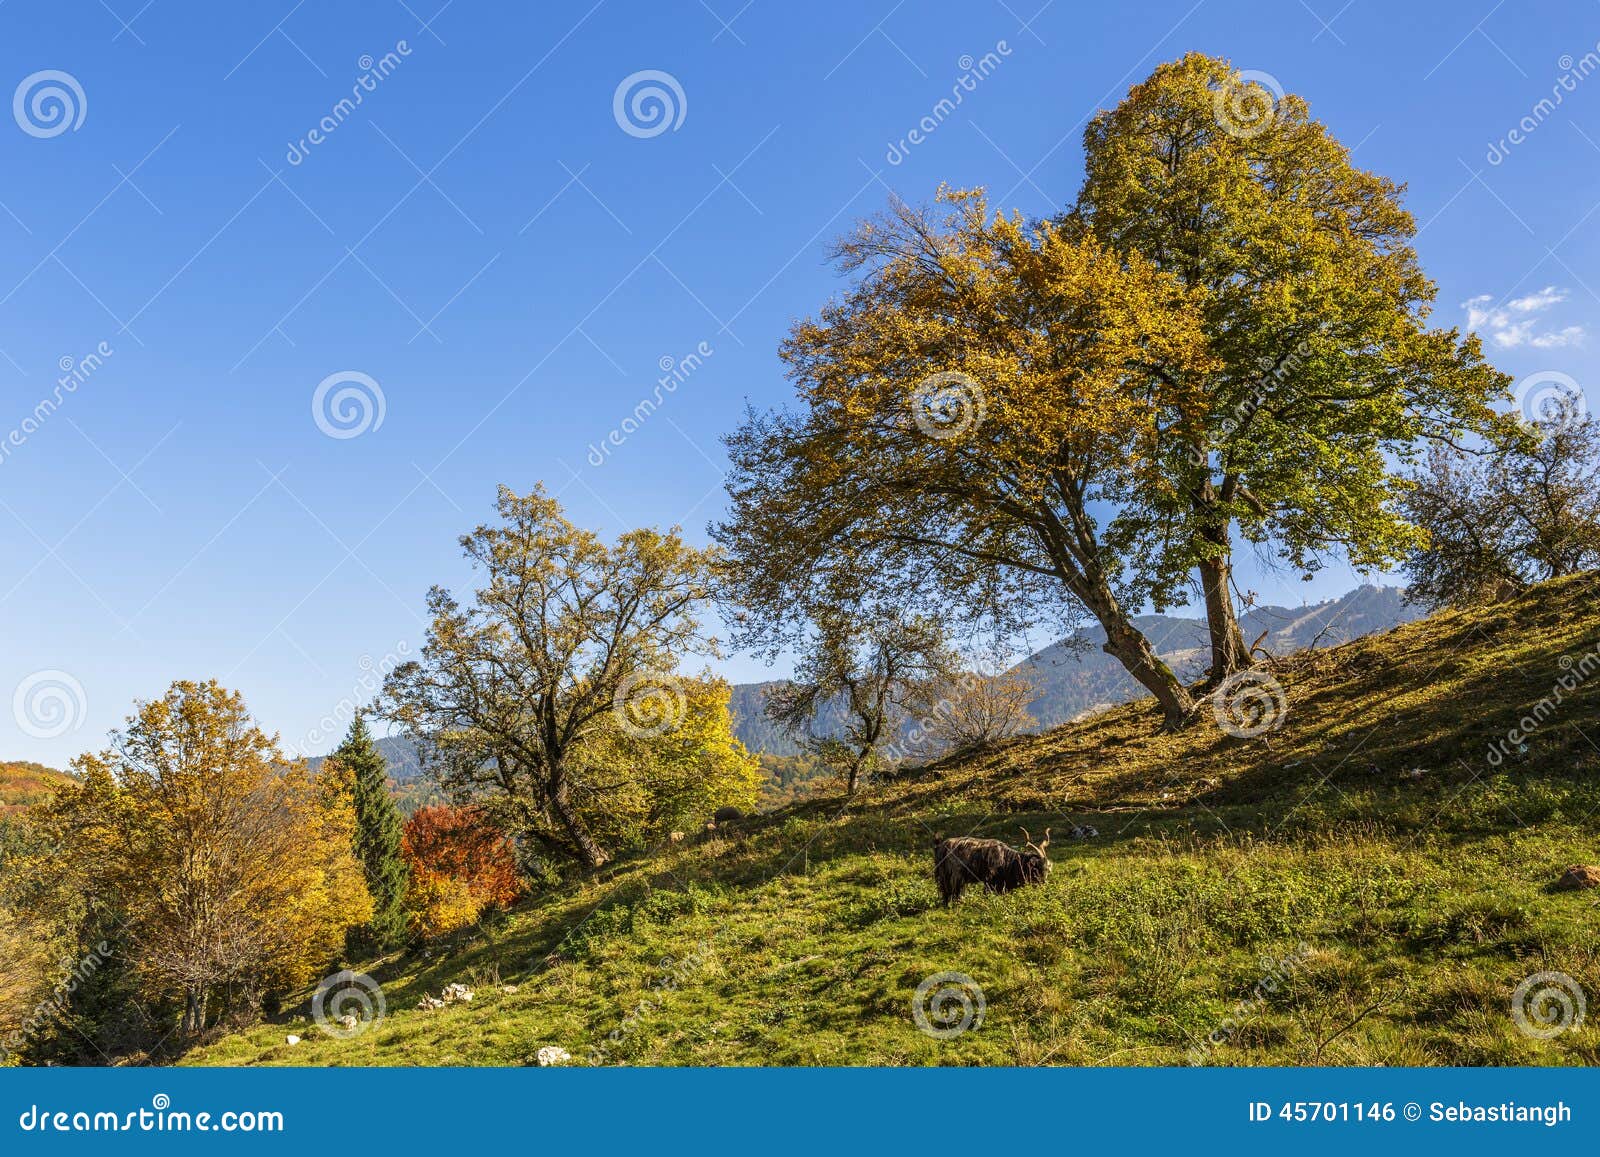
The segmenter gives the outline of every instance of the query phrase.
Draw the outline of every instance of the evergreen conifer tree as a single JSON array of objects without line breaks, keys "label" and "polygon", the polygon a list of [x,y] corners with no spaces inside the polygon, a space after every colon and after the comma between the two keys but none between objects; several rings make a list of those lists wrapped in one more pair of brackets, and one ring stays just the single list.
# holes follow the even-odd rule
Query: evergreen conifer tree
[{"label": "evergreen conifer tree", "polygon": [[351,778],[356,817],[355,852],[364,867],[367,883],[374,902],[374,916],[360,939],[375,948],[393,947],[403,937],[406,925],[403,903],[409,873],[401,853],[402,819],[389,792],[387,762],[375,743],[362,715],[357,714],[344,740],[332,756]]}]

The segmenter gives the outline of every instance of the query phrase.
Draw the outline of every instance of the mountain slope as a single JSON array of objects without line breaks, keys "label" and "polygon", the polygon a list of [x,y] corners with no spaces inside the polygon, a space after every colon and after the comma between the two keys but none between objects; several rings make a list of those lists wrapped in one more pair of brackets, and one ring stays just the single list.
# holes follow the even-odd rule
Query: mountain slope
[{"label": "mountain slope", "polygon": [[[1593,950],[1594,893],[1549,890],[1566,865],[1600,860],[1600,679],[1600,576],[1548,584],[1507,605],[1439,616],[1276,665],[1287,708],[1281,726],[1258,739],[1231,738],[1208,721],[1165,735],[1150,704],[1135,703],[871,787],[858,799],[816,798],[691,841],[622,860],[598,875],[536,895],[502,920],[432,950],[358,964],[381,981],[389,1010],[383,1023],[346,1041],[318,1032],[302,1004],[286,1017],[191,1053],[191,1064],[527,1064],[547,1044],[609,1064],[1600,1064],[1600,1031],[1593,1022],[1543,1041],[1518,1030],[1509,1009],[1523,979],[1545,971],[1600,994],[1600,955]],[[929,877],[934,836],[974,832],[1014,840],[1052,826],[1055,869],[1045,886],[940,908]],[[984,1012],[945,1040],[919,1030],[915,1013],[962,1012]],[[422,1012],[417,1001],[455,981],[477,989],[473,1003]],[[1101,834],[1078,842],[1064,837],[1071,825],[1092,824]]]},{"label": "mountain slope", "polygon": [[[1256,606],[1240,616],[1245,640],[1280,658],[1308,648],[1330,646],[1417,620],[1424,612],[1405,603],[1402,588],[1364,585],[1337,599],[1298,608]],[[1018,666],[1026,670],[1038,689],[1030,711],[1043,727],[1071,720],[1088,710],[1134,699],[1146,694],[1115,658],[1100,650],[1105,635],[1097,626],[1079,634],[1076,647],[1064,641],[1045,648]],[[1209,664],[1209,640],[1204,620],[1164,615],[1141,615],[1134,621],[1184,681],[1198,681]]]},{"label": "mountain slope", "polygon": [[[400,736],[375,737],[375,745],[386,760],[390,778],[401,786],[421,778],[423,774],[419,757],[414,744]],[[311,757],[307,762],[313,770],[319,767],[326,756]]]},{"label": "mountain slope", "polygon": [[0,761],[0,818],[47,801],[56,789],[76,783],[75,779],[67,773],[29,761]]}]

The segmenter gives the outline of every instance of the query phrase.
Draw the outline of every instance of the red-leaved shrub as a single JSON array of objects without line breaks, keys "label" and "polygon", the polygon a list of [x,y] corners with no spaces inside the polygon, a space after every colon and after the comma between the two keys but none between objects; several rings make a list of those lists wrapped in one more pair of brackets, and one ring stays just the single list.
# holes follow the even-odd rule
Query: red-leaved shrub
[{"label": "red-leaved shrub", "polygon": [[511,839],[479,808],[437,805],[421,808],[406,822],[402,836],[402,853],[411,870],[408,904],[414,929],[424,936],[443,936],[473,922],[487,908],[509,904],[521,892]]}]

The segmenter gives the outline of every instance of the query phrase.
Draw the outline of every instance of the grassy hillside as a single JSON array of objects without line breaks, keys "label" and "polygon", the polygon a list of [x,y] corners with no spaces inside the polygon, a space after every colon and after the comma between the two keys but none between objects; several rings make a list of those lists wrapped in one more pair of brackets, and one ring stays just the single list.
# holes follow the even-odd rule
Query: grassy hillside
[{"label": "grassy hillside", "polygon": [[[388,1019],[350,1040],[331,1039],[297,1013],[191,1053],[190,1064],[528,1064],[539,1046],[606,1047],[610,1064],[1185,1064],[1195,1043],[1219,1032],[1210,1064],[1600,1064],[1600,1009],[1582,1029],[1544,1042],[1519,1033],[1509,1012],[1513,989],[1533,972],[1558,970],[1600,997],[1600,891],[1549,891],[1566,865],[1600,860],[1600,675],[1563,697],[1496,768],[1484,753],[1600,645],[1600,578],[1585,575],[1488,610],[1448,614],[1286,662],[1275,672],[1289,694],[1286,722],[1262,740],[1231,739],[1207,722],[1180,734],[1157,734],[1151,708],[1133,703],[973,759],[955,759],[870,789],[859,800],[811,799],[708,839],[619,863],[599,878],[540,896],[454,945],[362,965],[383,982]],[[996,898],[972,893],[954,910],[939,909],[929,875],[935,834],[1039,832],[1054,827],[1054,871],[1046,886]],[[911,1010],[918,983],[944,971],[966,974],[987,1003],[982,1023],[948,1040],[918,1031]],[[456,980],[477,989],[474,1002],[423,1013],[416,1002]],[[1073,824],[1093,824],[1099,838],[1066,840]]]}]

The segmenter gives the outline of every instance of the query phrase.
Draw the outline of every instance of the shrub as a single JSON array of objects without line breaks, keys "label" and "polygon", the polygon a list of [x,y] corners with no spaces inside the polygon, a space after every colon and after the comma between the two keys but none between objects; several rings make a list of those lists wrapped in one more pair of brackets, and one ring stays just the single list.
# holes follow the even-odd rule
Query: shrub
[{"label": "shrub", "polygon": [[521,891],[513,842],[480,808],[437,805],[421,808],[407,821],[402,836],[402,853],[412,873],[412,884],[406,903],[411,930],[426,937],[444,936],[474,922],[487,909],[512,903]]}]

